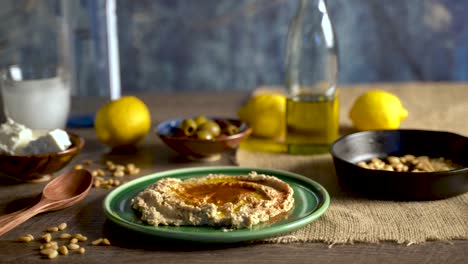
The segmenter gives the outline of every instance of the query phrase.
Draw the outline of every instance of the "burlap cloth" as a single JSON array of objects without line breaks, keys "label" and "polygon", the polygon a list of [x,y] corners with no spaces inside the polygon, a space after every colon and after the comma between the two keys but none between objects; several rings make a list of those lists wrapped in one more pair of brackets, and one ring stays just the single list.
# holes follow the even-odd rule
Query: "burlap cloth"
[{"label": "burlap cloth", "polygon": [[[446,241],[458,239],[468,239],[468,193],[443,200],[419,202],[402,202],[371,200],[363,198],[353,198],[340,190],[334,168],[332,159],[329,154],[314,156],[302,156],[277,153],[270,153],[239,149],[236,154],[237,165],[244,166],[280,169],[298,173],[311,178],[324,186],[331,195],[331,204],[325,214],[315,221],[305,227],[284,236],[268,239],[262,242],[275,243],[304,242],[319,241],[332,244],[340,243],[393,241],[398,243],[415,244],[433,240],[441,240]],[[379,88],[387,90],[398,95],[409,112],[409,116],[402,124],[402,128],[412,128],[450,131],[464,135],[468,135],[468,84],[424,83],[407,83],[405,84],[359,86],[342,88],[340,92],[341,104],[340,111],[340,120],[343,133],[351,132],[351,122],[347,115],[354,99],[364,91],[373,88]]]}]

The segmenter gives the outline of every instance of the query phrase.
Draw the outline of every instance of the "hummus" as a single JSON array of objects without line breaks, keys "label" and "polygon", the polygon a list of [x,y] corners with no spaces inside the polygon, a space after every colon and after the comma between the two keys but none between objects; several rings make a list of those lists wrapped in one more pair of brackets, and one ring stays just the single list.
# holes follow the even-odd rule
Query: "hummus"
[{"label": "hummus", "polygon": [[132,207],[141,213],[141,219],[151,225],[189,225],[198,226],[203,225],[233,228],[248,228],[260,223],[270,221],[291,210],[294,204],[293,189],[285,182],[275,177],[252,172],[245,176],[231,176],[219,174],[210,174],[204,177],[184,180],[173,178],[163,178],[137,195],[132,201]]}]

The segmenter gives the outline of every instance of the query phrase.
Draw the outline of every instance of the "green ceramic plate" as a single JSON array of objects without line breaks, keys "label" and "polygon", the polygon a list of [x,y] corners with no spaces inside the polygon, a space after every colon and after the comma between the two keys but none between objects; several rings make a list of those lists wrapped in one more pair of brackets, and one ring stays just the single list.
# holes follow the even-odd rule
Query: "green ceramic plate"
[{"label": "green ceramic plate", "polygon": [[[199,167],[166,171],[153,174],[134,180],[115,189],[107,195],[104,201],[104,212],[109,219],[117,224],[129,229],[151,235],[167,238],[201,242],[228,243],[267,238],[283,234],[297,229],[315,220],[327,210],[330,202],[330,198],[327,192],[321,185],[310,179],[300,175],[284,171],[268,169],[225,166],[227,167]],[[270,224],[260,224],[250,229],[239,229],[227,230],[222,228],[185,226],[151,226],[139,220],[138,213],[131,208],[131,199],[150,185],[163,177],[174,177],[182,179],[205,176],[210,173],[217,173],[229,175],[247,175],[251,170],[260,173],[275,176],[287,182],[294,190],[295,206],[292,213],[280,221]]]}]

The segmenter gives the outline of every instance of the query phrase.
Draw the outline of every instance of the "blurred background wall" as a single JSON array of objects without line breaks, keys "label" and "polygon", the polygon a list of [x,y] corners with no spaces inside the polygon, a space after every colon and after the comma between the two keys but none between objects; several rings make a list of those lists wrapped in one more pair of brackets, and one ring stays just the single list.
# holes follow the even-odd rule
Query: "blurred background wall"
[{"label": "blurred background wall", "polygon": [[[286,36],[289,22],[297,8],[298,0],[117,0],[121,81],[124,93],[154,89],[166,91],[179,90],[214,90],[231,89],[250,90],[262,85],[282,85],[284,80],[284,57]],[[338,40],[340,65],[339,80],[340,84],[412,81],[468,81],[468,26],[468,1],[454,0],[395,0],[391,1],[371,0],[328,0],[329,12],[334,23]],[[27,55],[43,61],[51,59],[52,50],[57,48],[53,41],[56,33],[52,28],[59,9],[57,0],[2,0],[0,4],[0,67]],[[105,89],[101,81],[106,61],[103,50],[102,33],[103,0],[73,0],[72,4],[75,65],[78,86],[76,93],[84,95],[102,94]]]}]

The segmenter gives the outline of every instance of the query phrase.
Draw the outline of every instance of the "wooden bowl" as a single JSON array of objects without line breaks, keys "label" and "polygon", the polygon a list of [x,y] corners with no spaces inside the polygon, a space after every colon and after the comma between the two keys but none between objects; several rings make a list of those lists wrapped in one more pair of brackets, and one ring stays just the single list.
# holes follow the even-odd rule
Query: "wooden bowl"
[{"label": "wooden bowl", "polygon": [[[431,200],[447,198],[468,192],[468,138],[457,134],[443,131],[415,130],[380,130],[359,132],[343,136],[332,144],[331,151],[337,175],[344,188],[373,198],[389,200]],[[432,158],[443,157],[463,167],[447,171],[423,172],[403,172],[367,169],[356,165],[359,161],[368,161],[374,158],[384,158],[390,155],[400,157],[408,154],[419,156],[428,156]]]},{"label": "wooden bowl", "polygon": [[247,138],[252,133],[252,129],[245,123],[237,119],[214,117],[208,117],[214,121],[224,120],[238,127],[239,133],[229,136],[223,135],[211,140],[205,140],[175,135],[180,123],[184,120],[184,118],[180,118],[168,120],[159,123],[156,129],[156,133],[166,145],[175,151],[189,159],[193,160],[210,161],[214,161],[220,158],[222,153],[232,151],[238,148],[241,142]]},{"label": "wooden bowl", "polygon": [[60,170],[70,163],[73,158],[81,151],[84,145],[85,141],[84,139],[73,133],[67,132],[72,144],[69,148],[62,152],[34,155],[16,155],[0,154],[0,171],[3,175],[11,177],[21,181],[38,182],[49,180],[52,174]]}]

